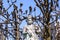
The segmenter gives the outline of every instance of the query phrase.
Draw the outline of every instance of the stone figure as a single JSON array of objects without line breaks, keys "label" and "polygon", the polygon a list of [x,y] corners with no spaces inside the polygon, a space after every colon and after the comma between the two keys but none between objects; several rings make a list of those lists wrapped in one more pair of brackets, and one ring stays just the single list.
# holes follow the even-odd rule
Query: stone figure
[{"label": "stone figure", "polygon": [[27,19],[28,25],[27,25],[23,28],[24,40],[39,40],[39,36],[38,35],[41,31],[39,26],[38,25],[34,25],[33,23],[32,16],[30,14]]}]

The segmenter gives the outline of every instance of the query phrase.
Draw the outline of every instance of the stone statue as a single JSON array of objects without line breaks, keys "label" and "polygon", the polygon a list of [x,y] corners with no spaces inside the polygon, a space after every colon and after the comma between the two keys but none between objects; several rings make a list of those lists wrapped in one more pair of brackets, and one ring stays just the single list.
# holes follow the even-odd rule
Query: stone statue
[{"label": "stone statue", "polygon": [[27,19],[28,25],[27,25],[23,28],[24,40],[39,40],[38,34],[41,32],[40,27],[37,26],[39,25],[34,25],[33,23],[32,16],[30,14]]}]

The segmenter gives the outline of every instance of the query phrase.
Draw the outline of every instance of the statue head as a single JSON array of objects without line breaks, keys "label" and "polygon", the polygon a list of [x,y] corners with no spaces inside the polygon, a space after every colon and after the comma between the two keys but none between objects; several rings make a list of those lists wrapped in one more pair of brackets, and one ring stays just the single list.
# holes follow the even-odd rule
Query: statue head
[{"label": "statue head", "polygon": [[30,24],[34,23],[33,22],[32,17],[31,15],[28,15],[27,19],[27,23]]}]

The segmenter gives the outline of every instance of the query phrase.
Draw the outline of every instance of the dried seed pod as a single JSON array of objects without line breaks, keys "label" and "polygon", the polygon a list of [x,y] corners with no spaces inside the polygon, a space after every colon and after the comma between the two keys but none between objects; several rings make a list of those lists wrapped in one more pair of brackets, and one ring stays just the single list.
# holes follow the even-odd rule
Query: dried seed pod
[{"label": "dried seed pod", "polygon": [[9,0],[6,1],[9,3]]},{"label": "dried seed pod", "polygon": [[20,12],[23,13],[22,9],[19,9]]},{"label": "dried seed pod", "polygon": [[34,11],[36,11],[36,7],[34,7]]},{"label": "dried seed pod", "polygon": [[14,4],[13,6],[15,10],[17,10],[17,6]]},{"label": "dried seed pod", "polygon": [[26,15],[28,12],[28,10],[25,10]]},{"label": "dried seed pod", "polygon": [[24,6],[22,5],[24,4],[20,3],[20,7]]},{"label": "dried seed pod", "polygon": [[32,11],[32,7],[30,6],[29,8],[29,12],[31,12]]},{"label": "dried seed pod", "polygon": [[7,9],[3,8],[3,13],[7,11],[5,10]]}]

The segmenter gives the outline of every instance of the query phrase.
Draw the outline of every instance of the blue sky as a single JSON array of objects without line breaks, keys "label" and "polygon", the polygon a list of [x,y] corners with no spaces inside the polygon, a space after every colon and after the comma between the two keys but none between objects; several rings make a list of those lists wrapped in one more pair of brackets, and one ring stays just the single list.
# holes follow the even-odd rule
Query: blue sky
[{"label": "blue sky", "polygon": [[[35,11],[36,16],[40,14],[41,12],[38,7],[37,8],[35,3],[34,0],[17,0],[17,2],[15,3],[18,7],[19,10],[20,7],[20,3],[23,3],[23,7],[22,8],[25,13],[25,10],[29,10],[29,6],[33,6],[31,7],[33,8],[36,7],[36,12]],[[7,9],[9,7],[9,3],[8,5],[7,0],[3,0],[3,6]],[[10,14],[13,10],[13,6],[11,6],[8,11]],[[20,27],[24,27],[22,26],[26,25],[25,19],[20,26]],[[32,14],[34,15],[33,11]],[[59,9],[58,7],[57,9]],[[15,0],[12,0],[13,1]],[[59,0],[59,2],[60,2],[60,1]],[[10,3],[11,5],[11,2]],[[60,6],[60,5],[59,4],[59,6]],[[11,0],[10,0],[10,1],[11,1]]]},{"label": "blue sky", "polygon": [[[18,10],[20,7],[20,3],[23,3],[23,8],[22,6],[23,11],[24,11],[30,7],[28,6],[32,6],[32,8],[36,7],[35,2],[32,0],[17,0],[17,2],[15,4],[18,6]],[[8,5],[7,0],[3,0],[3,6],[7,9],[9,7],[9,3]],[[13,7],[12,7],[7,11],[11,12],[13,9]],[[39,12],[39,9],[36,10]],[[11,3],[10,2],[10,4],[11,4]]]},{"label": "blue sky", "polygon": [[[23,7],[22,8],[25,13],[25,10],[29,10],[29,6],[32,6],[32,8],[36,7],[37,9],[36,10],[36,16],[40,14],[40,11],[38,7],[37,8],[35,4],[34,0],[17,0],[17,2],[15,3],[18,7],[19,10],[20,6],[20,3],[23,3]],[[9,3],[8,5],[7,0],[3,0],[3,6],[7,9],[9,7]],[[24,25],[26,25],[25,19],[20,26],[22,29]],[[13,10],[13,6],[11,6],[8,11],[9,13],[10,14]],[[15,0],[12,0],[13,1]],[[10,3],[11,5],[11,2]],[[34,15],[34,14],[33,13],[33,15]],[[10,1],[11,1],[11,0],[10,0]]]}]

